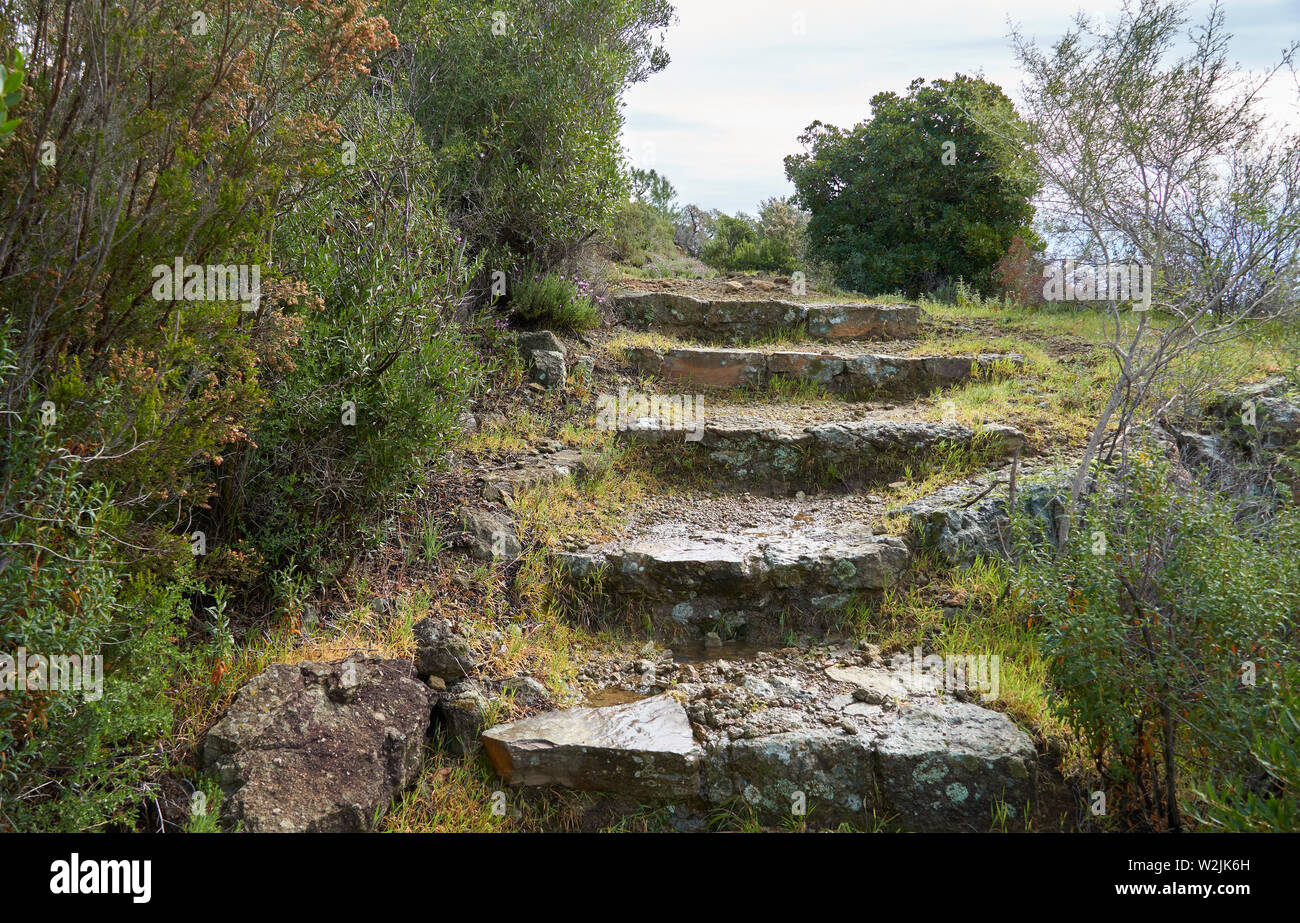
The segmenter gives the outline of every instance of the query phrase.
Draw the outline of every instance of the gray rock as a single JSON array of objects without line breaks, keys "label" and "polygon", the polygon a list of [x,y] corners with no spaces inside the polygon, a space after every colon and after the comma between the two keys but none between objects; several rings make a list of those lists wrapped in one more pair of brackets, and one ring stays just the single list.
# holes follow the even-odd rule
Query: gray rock
[{"label": "gray rock", "polygon": [[518,700],[532,704],[547,701],[550,697],[550,693],[542,683],[530,676],[518,676],[507,679],[503,684],[503,691],[512,695]]},{"label": "gray rock", "polygon": [[596,364],[594,357],[587,355],[583,355],[578,357],[573,366],[573,375],[578,381],[589,384],[593,381]]},{"label": "gray rock", "polygon": [[1035,752],[1031,739],[1005,715],[971,704],[953,702],[940,705],[902,705],[892,730],[877,744],[880,784],[889,807],[909,831],[989,831],[996,805],[1004,802],[1011,816],[1021,820],[1034,797],[1036,774]]},{"label": "gray rock", "polygon": [[[966,565],[980,558],[1007,558],[1012,546],[1012,539],[1005,487],[999,486],[989,495],[976,499],[983,488],[978,484],[958,484],[900,508],[898,512],[909,515],[908,544],[916,550],[927,549],[949,564]],[[1069,488],[1067,474],[1054,474],[1039,482],[1023,482],[1017,487],[1016,504],[1019,514],[1028,517],[1043,536],[1054,536]]]},{"label": "gray rock", "polygon": [[513,498],[517,491],[540,484],[550,483],[582,473],[588,469],[588,462],[580,450],[562,449],[551,453],[526,456],[519,460],[519,467],[488,472],[483,476],[484,486],[484,499],[490,502],[502,501],[506,502]]},{"label": "gray rock", "polygon": [[453,631],[446,621],[429,617],[418,621],[412,629],[416,645],[415,671],[421,678],[437,677],[445,682],[456,682],[471,674],[478,666],[480,659],[468,642],[463,636]]},{"label": "gray rock", "polygon": [[504,516],[482,510],[462,507],[457,510],[457,518],[461,527],[467,534],[472,555],[480,560],[503,561],[512,561],[518,558],[522,551],[522,547],[514,530],[514,524]]},{"label": "gray rock", "polygon": [[546,351],[560,353],[562,357],[565,353],[565,349],[556,336],[550,330],[542,330],[538,331],[521,331],[515,334],[516,342],[520,351],[526,359],[533,351]]},{"label": "gray rock", "polygon": [[751,807],[761,823],[776,824],[790,818],[800,792],[810,820],[820,826],[847,823],[863,826],[870,824],[872,809],[877,807],[874,754],[866,738],[859,735],[846,735],[838,728],[806,727],[794,730],[713,744],[706,748],[702,773],[704,801],[717,805],[732,804]]},{"label": "gray rock", "polygon": [[600,708],[576,708],[552,712],[491,728],[483,734],[482,741],[497,772],[511,785],[559,787],[577,790],[607,792],[669,801],[694,797],[698,794],[700,749],[695,743],[684,708],[671,696],[661,695],[626,704]]},{"label": "gray rock", "polygon": [[405,660],[373,660],[357,655],[337,663],[274,664],[242,687],[224,717],[209,731],[203,746],[203,766],[215,774],[226,796],[222,804],[223,822],[250,832],[343,832],[368,830],[419,772],[433,693],[415,678],[412,663]]},{"label": "gray rock", "polygon": [[564,388],[567,380],[567,371],[563,352],[548,350],[533,350],[529,355],[531,360],[529,365],[530,377],[531,381],[547,389],[554,390]]},{"label": "gray rock", "polygon": [[480,745],[480,736],[486,724],[486,715],[490,702],[474,681],[465,681],[450,687],[440,698],[436,712],[446,730],[453,751],[463,756],[471,757],[477,753]]}]

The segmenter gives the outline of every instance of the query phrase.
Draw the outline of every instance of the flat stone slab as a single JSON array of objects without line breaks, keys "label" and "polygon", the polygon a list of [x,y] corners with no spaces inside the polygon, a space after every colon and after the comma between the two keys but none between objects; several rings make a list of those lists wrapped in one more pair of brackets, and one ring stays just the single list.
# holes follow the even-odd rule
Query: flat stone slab
[{"label": "flat stone slab", "polygon": [[432,691],[416,678],[410,660],[374,660],[356,657],[333,663],[275,664],[251,680],[240,691],[224,717],[208,732],[203,749],[203,766],[215,774],[226,796],[222,805],[223,822],[250,832],[347,832],[368,830],[419,772],[425,736],[431,717]]},{"label": "flat stone slab", "polygon": [[495,769],[508,784],[606,792],[666,800],[695,798],[698,792],[700,748],[695,742],[685,710],[672,696],[661,695],[625,704],[599,708],[582,707],[550,712],[491,728],[482,734],[482,741]]},{"label": "flat stone slab", "polygon": [[648,605],[658,615],[698,635],[712,630],[730,638],[743,629],[754,635],[775,632],[797,616],[807,616],[813,624],[832,618],[857,593],[876,593],[896,579],[907,567],[911,557],[901,538],[874,535],[866,525],[824,526],[790,521],[726,532],[679,528],[677,522],[662,523],[637,536],[582,551],[557,553],[557,561],[574,582],[599,576],[607,593]]},{"label": "flat stone slab", "polygon": [[886,395],[896,398],[923,394],[964,381],[978,373],[1005,364],[1015,367],[1023,366],[1025,357],[1015,354],[984,354],[960,356],[897,356],[869,353],[786,351],[767,352],[725,348],[692,347],[661,351],[647,346],[627,348],[624,355],[642,372],[662,379],[665,383],[690,388],[721,389],[760,387],[774,379],[785,378],[818,383],[837,393],[858,399]]},{"label": "flat stone slab", "polygon": [[644,444],[685,446],[674,450],[699,454],[729,479],[787,492],[829,485],[858,487],[895,479],[905,466],[922,467],[929,453],[942,446],[981,446],[993,457],[1008,455],[1027,444],[1024,435],[1010,426],[988,425],[976,430],[957,424],[899,420],[854,420],[803,426],[782,422],[706,422],[696,426],[691,439],[684,441],[680,427],[654,417],[640,417],[618,435],[623,439]]},{"label": "flat stone slab", "polygon": [[826,340],[889,339],[913,336],[918,330],[922,309],[915,305],[860,303],[807,304],[774,299],[745,300],[739,299],[708,300],[671,292],[650,292],[616,296],[612,302],[626,320],[645,324],[656,330],[699,339],[733,342],[784,333],[795,334],[805,331],[811,338]]}]

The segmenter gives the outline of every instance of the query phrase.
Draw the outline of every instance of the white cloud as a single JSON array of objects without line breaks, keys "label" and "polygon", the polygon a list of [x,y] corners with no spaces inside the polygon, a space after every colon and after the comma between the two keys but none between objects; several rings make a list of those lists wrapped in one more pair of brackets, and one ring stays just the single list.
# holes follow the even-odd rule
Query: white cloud
[{"label": "white cloud", "polygon": [[[760,199],[793,191],[784,176],[783,157],[798,150],[797,137],[812,120],[851,126],[869,115],[869,97],[883,90],[903,91],[912,79],[981,73],[1017,99],[1019,79],[1008,37],[1008,18],[1041,43],[1051,42],[1068,28],[1073,12],[1031,0],[677,0],[680,23],[669,32],[667,42],[673,61],[667,70],[631,90],[627,96],[625,141],[634,164],[655,167],[677,186],[680,200],[728,211],[752,211]],[[1228,28],[1236,34],[1232,52],[1246,67],[1261,67],[1276,59],[1281,46],[1300,24],[1300,10],[1289,0],[1233,0],[1227,6]],[[1121,0],[1086,0],[1078,6],[1114,21]],[[1268,95],[1269,104],[1295,118],[1293,85]],[[795,14],[803,15],[804,34],[797,34]],[[1208,0],[1198,0],[1193,16],[1208,6]]]}]

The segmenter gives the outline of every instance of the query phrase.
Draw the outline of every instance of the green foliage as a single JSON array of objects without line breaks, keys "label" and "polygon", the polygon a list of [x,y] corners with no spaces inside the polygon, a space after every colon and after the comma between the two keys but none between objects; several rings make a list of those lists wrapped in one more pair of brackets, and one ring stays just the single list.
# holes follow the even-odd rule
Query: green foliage
[{"label": "green foliage", "polygon": [[[1107,794],[1109,814],[1139,828],[1161,828],[1175,819],[1167,794],[1172,787],[1179,810],[1186,811],[1193,782],[1242,795],[1267,775],[1260,770],[1272,760],[1285,767],[1285,758],[1258,744],[1275,738],[1297,658],[1295,619],[1300,613],[1300,510],[1286,508],[1271,522],[1249,529],[1238,526],[1228,502],[1201,494],[1180,494],[1170,486],[1165,465],[1139,454],[1130,468],[1092,498],[1066,548],[1054,557],[1048,544],[1022,533],[1025,562],[1021,585],[1044,628],[1044,652],[1056,693],[1055,708],[1085,742]],[[1257,672],[1254,684],[1242,681],[1247,661]]]},{"label": "green foliage", "polygon": [[982,79],[958,75],[950,80],[914,80],[905,96],[882,92],[871,99],[872,117],[849,131],[814,121],[800,138],[806,152],[785,158],[786,173],[797,189],[797,202],[811,213],[807,231],[809,258],[834,265],[840,286],[873,294],[903,291],[911,298],[961,276],[984,294],[995,293],[992,271],[1018,234],[1034,243],[1032,198],[1040,186],[1009,130],[1023,128],[1010,101],[997,86]]},{"label": "green foliage", "polygon": [[634,168],[629,171],[629,181],[630,191],[637,201],[646,204],[670,223],[679,218],[680,210],[675,206],[676,190],[666,178],[653,169],[647,170]]},{"label": "green foliage", "polygon": [[592,297],[587,291],[589,283],[539,271],[524,272],[519,276],[510,293],[510,306],[515,317],[523,321],[562,331],[587,329],[598,326],[600,318]]},{"label": "green foliage", "polygon": [[635,266],[644,265],[652,254],[676,255],[673,224],[654,208],[642,202],[627,202],[619,208],[613,220],[609,234],[610,255],[619,262]]},{"label": "green foliage", "polygon": [[1211,783],[1199,795],[1204,804],[1197,815],[1210,828],[1230,832],[1294,832],[1300,829],[1300,698],[1296,691],[1300,675],[1292,675],[1279,691],[1280,700],[1273,708],[1276,719],[1267,730],[1256,735],[1249,753],[1261,771],[1249,777],[1224,779],[1217,784]]},{"label": "green foliage", "polygon": [[[33,401],[18,418],[8,417],[0,446],[0,652],[16,659],[21,651],[44,656],[103,656],[101,697],[93,690],[12,690],[0,693],[0,830],[78,831],[130,820],[123,812],[141,797],[141,784],[161,765],[154,739],[169,729],[172,714],[166,697],[170,679],[186,662],[175,641],[189,611],[176,583],[142,570],[132,576],[120,560],[126,550],[113,537],[124,515],[111,504],[109,488],[89,481],[39,422],[39,409]],[[0,350],[11,369],[13,357],[8,330]]]},{"label": "green foliage", "polygon": [[415,94],[412,111],[428,138],[439,165],[439,182],[455,225],[463,230],[473,249],[486,251],[495,266],[506,262],[506,250],[552,265],[589,234],[604,230],[617,204],[626,199],[619,134],[622,124],[620,102],[624,89],[665,67],[669,59],[654,35],[673,20],[672,6],[665,0],[504,0],[487,8],[476,0],[428,0],[413,5],[398,21],[399,32],[412,39],[414,58],[409,84]]},{"label": "green foliage", "polygon": [[485,374],[468,326],[449,322],[478,267],[464,258],[465,246],[440,215],[441,204],[427,180],[434,169],[430,153],[408,118],[398,110],[378,117],[357,112],[349,121],[357,147],[357,165],[343,168],[283,222],[278,233],[280,259],[321,299],[297,307],[304,328],[291,367],[265,378],[269,404],[252,436],[256,446],[228,461],[231,537],[250,537],[272,567],[294,562],[320,567],[320,550],[350,551],[388,500],[412,485],[426,463],[440,460],[457,434],[456,418]]},{"label": "green foliage", "polygon": [[17,128],[21,120],[9,117],[9,112],[18,106],[23,97],[22,86],[25,75],[25,65],[22,53],[15,49],[11,54],[8,65],[0,64],[0,146],[4,145]]},{"label": "green foliage", "polygon": [[799,266],[791,241],[780,236],[767,236],[758,222],[744,214],[733,217],[719,213],[714,219],[711,238],[702,246],[701,259],[707,264],[725,272],[761,271],[786,273],[795,271]]}]

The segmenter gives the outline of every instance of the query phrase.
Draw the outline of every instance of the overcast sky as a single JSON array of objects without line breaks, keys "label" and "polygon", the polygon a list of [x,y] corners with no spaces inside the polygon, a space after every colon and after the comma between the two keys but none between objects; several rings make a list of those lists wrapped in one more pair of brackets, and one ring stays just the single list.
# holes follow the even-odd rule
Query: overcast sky
[{"label": "overcast sky", "polygon": [[[1059,5],[1051,0],[675,0],[680,21],[667,35],[671,66],[627,93],[624,144],[633,165],[658,169],[677,187],[680,202],[753,214],[760,199],[794,191],[784,176],[783,157],[798,150],[797,136],[814,120],[848,127],[868,117],[870,96],[883,90],[904,91],[911,79],[982,73],[1018,101],[1019,78],[1008,38],[1008,18],[1045,46],[1065,32],[1077,8],[1114,20],[1121,0],[1095,0]],[[1300,37],[1300,0],[1226,0],[1227,29],[1233,33],[1232,57],[1250,70],[1276,63],[1285,42]],[[1293,78],[1269,97],[1270,112],[1289,121],[1300,122]],[[1197,0],[1193,20],[1210,6]]]}]

